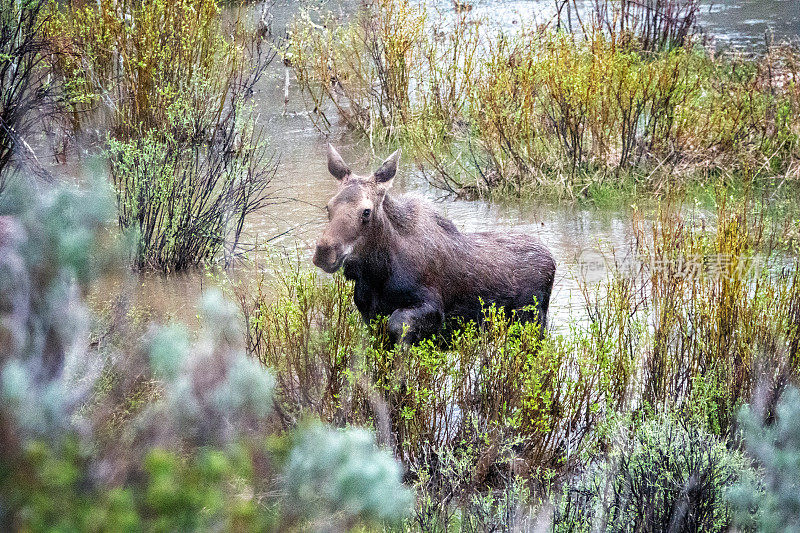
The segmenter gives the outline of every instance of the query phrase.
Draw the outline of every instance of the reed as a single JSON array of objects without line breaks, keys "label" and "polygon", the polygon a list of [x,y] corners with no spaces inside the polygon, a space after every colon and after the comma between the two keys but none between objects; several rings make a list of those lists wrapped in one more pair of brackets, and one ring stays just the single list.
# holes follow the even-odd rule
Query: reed
[{"label": "reed", "polygon": [[746,200],[735,202],[723,199],[718,205],[713,226],[703,218],[694,218],[672,205],[663,205],[652,223],[635,216],[633,226],[638,252],[637,264],[612,271],[612,284],[627,287],[623,301],[613,298],[594,306],[589,316],[595,322],[622,335],[617,345],[637,361],[639,376],[635,397],[640,399],[640,406],[657,412],[680,412],[723,436],[729,431],[737,409],[753,395],[756,385],[763,379],[782,381],[796,375],[798,331],[795,318],[800,280],[796,251],[784,247],[786,226],[766,226],[762,211]]},{"label": "reed", "polygon": [[[394,137],[409,118],[411,93],[415,84],[419,82],[417,72],[423,56],[418,44],[424,39],[426,15],[407,0],[382,0],[367,4],[350,23],[342,24],[328,14],[306,11],[303,18],[296,22],[291,29],[292,38],[289,53],[300,87],[311,99],[319,126],[327,129],[333,122],[332,112],[351,128],[363,134],[385,142]],[[313,21],[321,18],[322,26]]]},{"label": "reed", "polygon": [[640,48],[647,51],[658,51],[682,46],[699,34],[698,17],[701,8],[699,0],[623,0],[618,2],[606,0],[594,0],[586,21],[581,18],[582,9],[575,0],[559,0],[556,25],[573,31],[577,30],[584,31],[588,28],[600,28],[609,34],[636,41]]}]

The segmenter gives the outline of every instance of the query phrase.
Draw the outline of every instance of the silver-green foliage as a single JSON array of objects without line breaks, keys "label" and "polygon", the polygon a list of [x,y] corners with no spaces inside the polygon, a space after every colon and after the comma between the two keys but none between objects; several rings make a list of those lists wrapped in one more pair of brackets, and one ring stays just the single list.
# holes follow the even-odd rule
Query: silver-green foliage
[{"label": "silver-green foliage", "polygon": [[300,432],[288,459],[285,472],[286,486],[296,509],[306,516],[325,517],[343,511],[348,517],[362,516],[377,520],[397,520],[410,511],[413,502],[411,491],[401,488],[401,472],[399,464],[386,453],[377,450],[372,432],[356,428],[338,430],[318,425],[313,425]]},{"label": "silver-green foliage", "polygon": [[[99,261],[111,205],[107,196],[62,189],[40,195],[30,190],[10,190],[0,198],[0,472],[0,530],[11,524],[25,530],[112,530],[124,522],[132,530],[261,530],[280,527],[279,509],[286,509],[296,520],[346,518],[348,525],[367,520],[401,519],[410,507],[411,493],[401,485],[399,466],[388,452],[378,449],[371,433],[357,428],[343,432],[316,426],[298,431],[283,477],[287,492],[263,489],[277,486],[277,469],[266,465],[268,421],[273,405],[274,377],[244,350],[244,336],[235,308],[216,291],[206,294],[200,310],[205,322],[199,333],[191,336],[180,326],[152,327],[143,340],[130,336],[117,354],[89,348],[89,313],[80,296],[103,262]],[[110,365],[118,383],[155,383],[157,391],[128,423],[118,440],[100,438],[108,419],[92,414],[94,403],[109,411],[130,400],[129,389],[117,389],[101,398],[93,383],[103,365]],[[296,514],[296,502],[310,503],[310,494],[320,496],[321,507],[305,506]]]},{"label": "silver-green foliage", "polygon": [[27,435],[43,435],[65,428],[66,408],[86,390],[77,383],[68,384],[62,379],[65,365],[77,366],[83,364],[89,316],[79,293],[101,268],[102,264],[93,253],[101,238],[101,229],[110,217],[112,207],[109,196],[65,188],[38,194],[16,181],[0,198],[0,397],[11,407],[20,429]]},{"label": "silver-green foliage", "polygon": [[648,420],[634,428],[632,432],[622,429],[614,446],[607,457],[574,483],[567,485],[556,508],[554,530],[561,532],[593,531],[622,532],[693,531],[728,531],[732,515],[725,499],[726,490],[739,480],[752,478],[754,474],[747,461],[741,453],[727,449],[725,443],[696,426],[684,425],[668,416],[658,420]]},{"label": "silver-green foliage", "polygon": [[246,428],[256,428],[272,409],[274,381],[273,376],[256,361],[247,355],[243,347],[244,334],[237,326],[240,322],[231,303],[224,299],[219,291],[213,290],[204,295],[200,308],[204,326],[195,342],[191,342],[185,329],[177,325],[167,326],[157,331],[150,343],[149,352],[150,364],[154,374],[164,382],[164,397],[162,402],[153,406],[159,418],[169,421],[172,427],[178,429],[182,438],[192,439],[199,444],[227,444],[246,433]]},{"label": "silver-green foliage", "polygon": [[751,529],[766,533],[800,531],[800,422],[800,390],[790,386],[784,393],[775,410],[775,421],[770,425],[765,424],[752,407],[743,407],[739,414],[738,420],[744,436],[747,451],[760,464],[761,480],[747,479],[735,485],[728,494],[730,502],[735,511],[736,523],[743,529]]}]

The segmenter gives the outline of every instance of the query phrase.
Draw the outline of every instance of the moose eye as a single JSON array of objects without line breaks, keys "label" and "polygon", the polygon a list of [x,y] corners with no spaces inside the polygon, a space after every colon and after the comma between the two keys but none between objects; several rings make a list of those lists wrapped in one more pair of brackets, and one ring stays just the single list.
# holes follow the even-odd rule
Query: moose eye
[{"label": "moose eye", "polygon": [[366,222],[369,218],[371,214],[371,209],[364,209],[362,213],[362,219]]}]

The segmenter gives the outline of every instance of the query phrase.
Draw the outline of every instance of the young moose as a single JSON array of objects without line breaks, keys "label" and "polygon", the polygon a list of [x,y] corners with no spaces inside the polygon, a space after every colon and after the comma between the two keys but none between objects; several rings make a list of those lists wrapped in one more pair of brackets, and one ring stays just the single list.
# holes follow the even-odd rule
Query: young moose
[{"label": "young moose", "polygon": [[400,149],[391,155],[372,176],[354,175],[335,149],[328,144],[328,170],[339,182],[339,191],[327,204],[329,222],[316,247],[313,259],[315,265],[331,274],[343,266],[345,277],[355,281],[355,303],[367,323],[379,316],[387,316],[390,340],[394,343],[412,344],[439,331],[447,319],[482,320],[482,307],[494,304],[509,316],[513,310],[523,320],[537,320],[544,328],[555,271],[555,262],[548,249],[537,238],[521,234],[502,234],[490,232],[463,234],[448,220],[435,213],[428,204],[418,199],[389,196],[388,192],[391,187],[400,156]]}]

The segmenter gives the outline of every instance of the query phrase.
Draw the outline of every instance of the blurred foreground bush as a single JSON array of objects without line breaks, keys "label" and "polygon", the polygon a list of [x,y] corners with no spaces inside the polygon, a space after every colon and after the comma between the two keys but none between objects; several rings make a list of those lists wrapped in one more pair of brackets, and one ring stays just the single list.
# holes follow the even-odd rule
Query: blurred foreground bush
[{"label": "blurred foreground bush", "polygon": [[744,479],[729,492],[729,499],[736,512],[735,518],[740,528],[755,530],[766,533],[795,531],[800,530],[800,425],[798,421],[800,414],[800,393],[796,387],[790,387],[785,390],[773,413],[760,413],[756,406],[743,407],[738,417],[748,453],[753,456],[763,474],[763,479]]},{"label": "blurred foreground bush", "polygon": [[[211,530],[258,531],[308,526],[308,520],[322,521],[329,530],[340,530],[363,522],[401,519],[410,507],[410,492],[401,485],[399,467],[387,452],[379,451],[371,434],[360,429],[336,430],[313,426],[282,435],[269,431],[274,383],[272,375],[247,355],[235,311],[217,292],[206,295],[202,308],[205,325],[195,339],[179,326],[150,327],[144,332],[121,321],[115,324],[115,344],[102,339],[89,348],[88,315],[80,293],[100,270],[98,248],[108,236],[109,196],[61,190],[39,195],[17,188],[3,197],[0,204],[0,471],[0,530],[116,531],[121,530],[174,531]],[[124,406],[133,412],[124,424],[115,424],[115,414]]]}]

